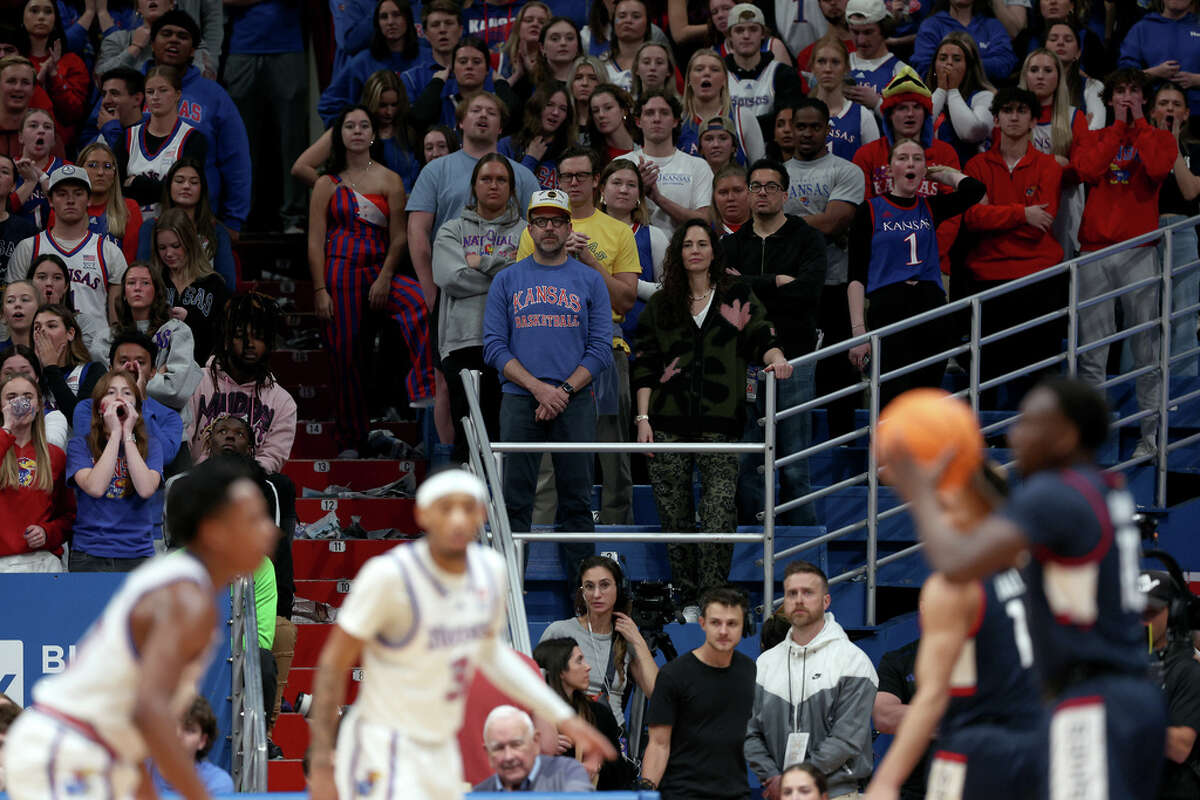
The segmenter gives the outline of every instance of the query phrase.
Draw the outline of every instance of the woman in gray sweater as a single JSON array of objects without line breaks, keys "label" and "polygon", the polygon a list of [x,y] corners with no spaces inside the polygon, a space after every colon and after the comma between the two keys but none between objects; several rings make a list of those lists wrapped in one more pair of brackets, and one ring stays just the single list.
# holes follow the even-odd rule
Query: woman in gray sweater
[{"label": "woman in gray sweater", "polygon": [[481,404],[489,436],[494,440],[497,436],[500,401],[499,380],[496,371],[486,364],[483,357],[483,319],[489,287],[495,275],[515,261],[521,235],[526,226],[515,197],[516,183],[511,163],[499,153],[488,153],[477,162],[471,177],[471,198],[460,216],[443,224],[434,241],[432,256],[433,277],[439,289],[437,345],[448,387],[455,432],[453,459],[456,463],[465,462],[468,452],[461,420],[468,412],[466,396],[459,374],[462,369],[481,370],[480,384]]}]

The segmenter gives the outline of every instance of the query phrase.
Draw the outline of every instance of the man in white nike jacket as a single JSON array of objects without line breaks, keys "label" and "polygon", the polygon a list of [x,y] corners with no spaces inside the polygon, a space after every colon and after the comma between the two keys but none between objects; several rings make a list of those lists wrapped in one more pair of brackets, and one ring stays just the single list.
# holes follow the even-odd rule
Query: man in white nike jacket
[{"label": "man in white nike jacket", "polygon": [[757,678],[753,711],[745,739],[745,758],[763,785],[766,800],[778,800],[780,776],[785,767],[807,760],[827,776],[829,797],[854,800],[872,772],[871,716],[878,683],[877,674],[867,655],[851,641],[829,611],[828,579],[819,567],[804,561],[794,561],[785,568],[783,610],[793,626],[785,640],[757,659]]}]

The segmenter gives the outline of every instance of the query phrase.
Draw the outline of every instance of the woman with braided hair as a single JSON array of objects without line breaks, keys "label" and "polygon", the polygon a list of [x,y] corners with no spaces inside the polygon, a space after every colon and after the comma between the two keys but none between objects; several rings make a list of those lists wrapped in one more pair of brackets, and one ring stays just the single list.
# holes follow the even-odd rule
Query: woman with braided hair
[{"label": "woman with braided hair", "polygon": [[215,344],[213,354],[206,364],[200,383],[188,406],[190,421],[185,433],[194,460],[198,463],[208,457],[208,440],[214,424],[223,416],[234,415],[248,419],[254,436],[253,446],[256,461],[268,472],[279,472],[290,454],[295,434],[297,411],[294,399],[276,380],[269,367],[269,361],[280,326],[281,315],[273,298],[257,292],[235,294],[225,306],[220,334]]}]

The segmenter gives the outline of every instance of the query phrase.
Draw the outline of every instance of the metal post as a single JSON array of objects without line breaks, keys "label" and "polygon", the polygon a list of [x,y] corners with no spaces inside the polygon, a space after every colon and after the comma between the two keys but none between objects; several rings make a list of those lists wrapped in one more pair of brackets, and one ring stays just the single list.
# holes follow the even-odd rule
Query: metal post
[{"label": "metal post", "polygon": [[1076,377],[1077,373],[1078,323],[1078,273],[1079,265],[1077,261],[1073,260],[1069,263],[1068,312],[1067,353],[1067,372],[1070,377]]},{"label": "metal post", "polygon": [[[878,465],[874,446],[868,446],[868,476],[867,533],[866,570],[867,575],[866,626],[876,625],[876,590],[877,576],[876,572],[878,515]],[[871,374],[869,394],[869,424],[872,443],[875,434],[880,408],[881,337],[875,334],[871,339],[871,356],[870,366]]]},{"label": "metal post", "polygon": [[970,356],[969,385],[969,399],[973,411],[978,415],[979,411],[979,393],[981,348],[980,344],[981,334],[981,303],[978,296],[973,296],[970,303],[971,313]]},{"label": "metal post", "polygon": [[1173,228],[1167,228],[1163,233],[1162,294],[1160,306],[1161,313],[1159,370],[1160,374],[1159,401],[1159,412],[1156,459],[1156,504],[1160,507],[1167,507],[1168,446],[1169,427],[1168,421],[1171,378],[1170,374],[1171,316],[1173,305],[1172,289],[1173,279],[1172,271],[1173,259]]},{"label": "metal post", "polygon": [[[763,622],[771,616],[773,609],[774,560],[774,539],[776,495],[775,452],[776,440],[777,380],[774,372],[766,372],[765,390],[764,438],[764,471],[763,564],[764,573],[763,596]],[[794,375],[790,380],[799,380]]]}]

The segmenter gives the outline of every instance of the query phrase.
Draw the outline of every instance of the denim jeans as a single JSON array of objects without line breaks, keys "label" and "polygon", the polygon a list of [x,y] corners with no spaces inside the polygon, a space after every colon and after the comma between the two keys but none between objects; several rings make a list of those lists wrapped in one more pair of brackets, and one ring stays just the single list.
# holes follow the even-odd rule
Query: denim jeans
[{"label": "denim jeans", "polygon": [[[744,453],[740,458],[737,495],[738,519],[745,524],[758,524],[755,515],[764,510],[764,477],[756,469],[763,463],[762,456]],[[776,423],[776,459],[791,454],[811,446],[811,412],[803,412]],[[810,363],[796,368],[789,379],[777,381],[778,393],[777,409],[781,411],[813,399],[814,376],[813,365]],[[800,459],[779,469],[780,491],[776,499],[776,505],[801,496],[811,491],[808,459]],[[757,400],[752,404],[747,402],[747,417],[742,442],[763,442],[764,429],[756,423],[765,413],[765,382],[760,381]],[[777,520],[780,524],[795,525],[817,525],[812,504],[808,503],[783,514]]]},{"label": "denim jeans", "polygon": [[[595,442],[597,418],[595,398],[589,387],[574,394],[563,412],[553,419],[545,422],[534,420],[537,401],[531,395],[503,393],[500,412],[500,435],[503,442]],[[558,500],[555,525],[558,531],[586,532],[595,530],[591,509],[594,453],[590,452],[552,454]],[[511,453],[505,455],[503,467],[504,492],[511,530],[519,532],[530,531],[541,453]],[[573,575],[579,561],[595,552],[593,544],[563,543],[560,549],[567,575]]]},{"label": "denim jeans", "polygon": [[149,559],[148,557],[132,558],[114,558],[94,556],[73,548],[69,552],[69,562],[68,571],[73,573],[78,572],[107,572],[111,573],[130,572]]}]

